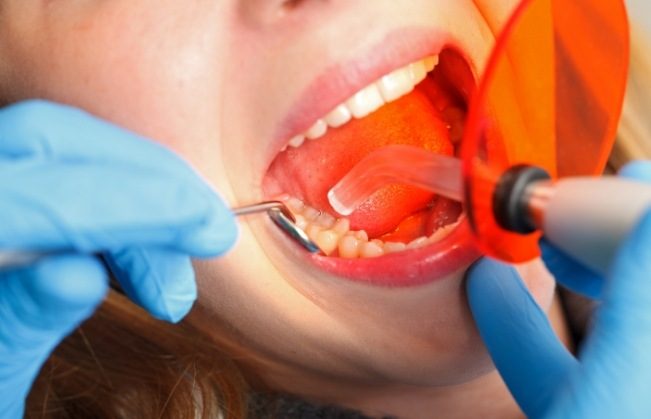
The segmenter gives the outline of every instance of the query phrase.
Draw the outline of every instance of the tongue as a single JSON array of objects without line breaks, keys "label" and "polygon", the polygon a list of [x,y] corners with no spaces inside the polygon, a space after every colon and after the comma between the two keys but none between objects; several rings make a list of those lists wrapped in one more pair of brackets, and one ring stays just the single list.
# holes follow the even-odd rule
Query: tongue
[{"label": "tongue", "polygon": [[[418,146],[440,154],[450,155],[454,152],[447,126],[440,112],[422,90],[418,89],[408,95],[383,107],[365,118],[352,121],[338,129],[330,129],[324,137],[314,141],[308,141],[296,149],[290,148],[278,156],[272,164],[265,180],[265,187],[283,191],[302,200],[312,207],[336,214],[328,203],[327,192],[357,163],[370,152],[390,144],[405,144]],[[370,237],[377,237],[394,231],[401,222],[412,215],[421,215],[430,206],[435,195],[414,187],[399,185],[388,185],[377,192],[348,217],[354,230],[366,230]]]}]

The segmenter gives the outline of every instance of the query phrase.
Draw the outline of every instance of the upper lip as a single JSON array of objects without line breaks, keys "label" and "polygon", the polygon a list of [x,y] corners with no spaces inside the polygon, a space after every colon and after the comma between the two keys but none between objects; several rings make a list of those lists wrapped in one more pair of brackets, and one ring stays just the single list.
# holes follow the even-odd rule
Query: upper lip
[{"label": "upper lip", "polygon": [[430,28],[402,28],[390,32],[379,42],[351,61],[327,65],[326,70],[319,74],[299,96],[285,118],[281,120],[265,157],[265,170],[291,136],[307,129],[317,120],[353,94],[389,72],[430,55],[438,54],[451,40],[450,35],[439,30]]}]

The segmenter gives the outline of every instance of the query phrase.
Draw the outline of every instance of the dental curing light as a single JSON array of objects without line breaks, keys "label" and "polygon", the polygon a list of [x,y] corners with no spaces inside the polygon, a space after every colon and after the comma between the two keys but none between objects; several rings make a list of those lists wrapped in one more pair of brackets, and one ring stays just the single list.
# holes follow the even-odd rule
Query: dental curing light
[{"label": "dental curing light", "polygon": [[613,143],[622,107],[627,76],[629,52],[628,25],[624,4],[621,0],[593,1],[523,0],[517,8],[498,39],[470,105],[458,160],[403,146],[375,152],[359,163],[328,195],[334,210],[349,212],[378,186],[394,183],[407,183],[427,188],[447,197],[462,201],[478,247],[485,254],[509,262],[524,262],[539,256],[537,242],[542,232],[559,247],[598,271],[605,269],[618,243],[651,203],[649,186],[614,178],[587,178],[602,173]]}]

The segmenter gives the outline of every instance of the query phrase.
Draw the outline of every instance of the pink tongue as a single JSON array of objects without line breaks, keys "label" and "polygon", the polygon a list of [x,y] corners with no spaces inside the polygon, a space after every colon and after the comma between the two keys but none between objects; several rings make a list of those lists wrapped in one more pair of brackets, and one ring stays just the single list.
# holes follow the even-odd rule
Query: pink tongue
[{"label": "pink tongue", "polygon": [[[451,155],[454,150],[449,138],[447,125],[443,120],[439,109],[432,104],[433,83],[425,83],[407,96],[384,106],[374,113],[360,120],[353,120],[339,129],[330,129],[326,135],[318,140],[308,141],[298,149],[290,148],[274,160],[265,179],[266,191],[279,190],[301,199],[309,205],[335,215],[327,200],[327,191],[338,181],[362,158],[374,150],[390,144],[406,144],[419,146],[440,154]],[[371,238],[391,232],[407,217],[426,208],[433,198],[433,194],[414,187],[398,185],[389,185],[380,190],[348,217],[354,230],[366,230]],[[427,96],[422,90],[427,89]]]}]

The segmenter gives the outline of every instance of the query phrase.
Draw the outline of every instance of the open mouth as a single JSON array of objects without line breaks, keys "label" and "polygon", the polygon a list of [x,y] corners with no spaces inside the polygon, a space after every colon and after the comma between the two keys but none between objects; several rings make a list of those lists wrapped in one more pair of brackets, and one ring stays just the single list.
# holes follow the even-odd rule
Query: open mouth
[{"label": "open mouth", "polygon": [[387,145],[402,144],[417,146],[439,154],[455,155],[462,137],[469,98],[475,87],[474,77],[467,61],[459,51],[449,46],[436,55],[430,55],[395,70],[358,91],[315,122],[305,131],[290,138],[272,162],[264,178],[264,189],[269,198],[284,198],[297,219],[297,223],[327,256],[313,256],[312,260],[321,268],[343,277],[386,285],[412,285],[439,279],[471,262],[476,256],[470,245],[461,204],[414,187],[403,185],[388,185],[377,192],[348,217],[338,219],[327,198],[327,192],[366,155]]}]

